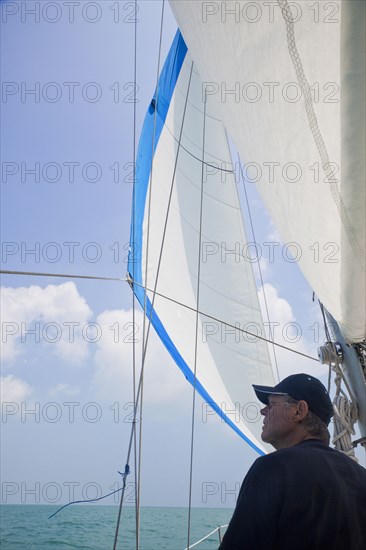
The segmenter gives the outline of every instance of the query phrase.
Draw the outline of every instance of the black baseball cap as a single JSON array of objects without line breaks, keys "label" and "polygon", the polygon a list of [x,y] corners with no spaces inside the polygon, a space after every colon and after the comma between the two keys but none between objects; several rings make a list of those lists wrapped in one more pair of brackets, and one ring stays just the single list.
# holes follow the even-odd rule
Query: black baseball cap
[{"label": "black baseball cap", "polygon": [[290,375],[274,387],[255,385],[253,387],[258,398],[261,402],[268,405],[268,401],[269,395],[288,395],[296,400],[303,400],[307,402],[310,411],[316,415],[328,425],[334,413],[333,407],[328,392],[322,383],[317,379],[307,374],[302,373],[300,374]]}]

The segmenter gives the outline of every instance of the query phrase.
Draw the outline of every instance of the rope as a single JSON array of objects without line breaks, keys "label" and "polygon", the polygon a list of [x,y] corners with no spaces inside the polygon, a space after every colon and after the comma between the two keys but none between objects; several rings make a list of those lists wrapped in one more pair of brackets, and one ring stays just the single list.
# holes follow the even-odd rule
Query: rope
[{"label": "rope", "polygon": [[342,389],[341,384],[344,377],[339,364],[335,363],[332,367],[333,371],[337,374],[334,381],[336,385],[336,395],[333,401],[333,405],[335,413],[334,418],[334,429],[332,442],[335,448],[348,456],[357,462],[359,462],[355,455],[355,449],[352,443],[351,435],[355,435],[354,426],[358,418],[358,412],[355,400],[350,400]]},{"label": "rope", "polygon": [[[121,518],[123,502],[124,498],[125,488],[125,483],[122,490],[119,508],[116,528],[113,547],[113,550],[116,550],[117,546],[118,535]],[[129,470],[128,464],[131,452],[132,444],[133,439],[135,431],[136,415],[136,407],[134,411],[134,417],[130,437],[129,445],[127,455],[126,468],[127,466]],[[140,386],[140,383],[139,385],[136,400],[138,403],[138,398]]]},{"label": "rope", "polygon": [[189,546],[184,550],[189,550],[192,548],[193,548],[208,538],[213,534],[217,532],[219,532],[220,543],[222,542],[221,539],[221,529],[228,527],[228,524],[223,525],[219,526],[202,538],[190,546]]},{"label": "rope", "polygon": [[54,518],[53,517],[67,507],[74,504],[87,503],[99,501],[104,499],[112,495],[124,490],[126,486],[126,478],[129,473],[130,473],[130,469],[128,464],[126,464],[125,467],[125,472],[121,473],[123,472],[118,471],[118,473],[122,476],[123,480],[123,484],[121,488],[118,489],[100,497],[93,499],[88,499],[73,501],[66,504],[61,507],[54,513],[50,516],[49,515],[48,519]]},{"label": "rope", "polygon": [[[328,394],[330,390],[331,380],[331,372],[334,371],[335,375],[336,394],[333,400],[334,417],[333,434],[332,443],[337,450],[345,454],[357,462],[359,462],[355,455],[355,449],[352,443],[351,435],[355,435],[354,426],[358,418],[358,411],[355,398],[340,366],[341,360],[337,353],[335,343],[331,340],[331,336],[326,318],[323,304],[319,300],[319,303],[323,319],[325,333],[327,340],[327,344],[331,349],[328,351],[329,355]],[[341,387],[343,381],[351,399],[350,400]]]},{"label": "rope", "polygon": [[[260,277],[261,285],[263,290],[263,294],[267,318],[269,325],[269,337],[272,342],[272,347],[273,351],[278,382],[280,382],[280,377],[278,364],[277,360],[276,349],[273,343],[274,333],[272,337],[272,332],[270,320],[269,311],[264,285],[264,283],[261,266],[259,260],[257,263]],[[242,178],[243,186],[249,218],[251,230],[253,238],[253,242],[257,243],[256,241],[253,222],[247,193],[240,155],[238,154],[239,165]]]}]

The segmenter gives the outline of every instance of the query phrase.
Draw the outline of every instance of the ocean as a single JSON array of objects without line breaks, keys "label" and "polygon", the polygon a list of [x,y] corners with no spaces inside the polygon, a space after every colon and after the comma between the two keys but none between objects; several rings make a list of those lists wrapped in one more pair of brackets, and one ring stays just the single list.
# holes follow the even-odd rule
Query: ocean
[{"label": "ocean", "polygon": [[[60,507],[48,505],[0,505],[1,529],[0,546],[2,550],[66,550],[70,549],[87,550],[112,550],[118,511],[117,506],[76,505],[70,506],[51,519],[47,518]],[[184,508],[141,507],[141,550],[184,550],[187,544],[187,524],[188,510]],[[219,525],[227,524],[232,514],[231,509],[191,508],[191,530],[190,545],[202,538]],[[135,550],[135,508],[126,506],[123,510],[118,541],[118,550]],[[218,532],[194,548],[201,550],[216,550],[219,544]]]}]

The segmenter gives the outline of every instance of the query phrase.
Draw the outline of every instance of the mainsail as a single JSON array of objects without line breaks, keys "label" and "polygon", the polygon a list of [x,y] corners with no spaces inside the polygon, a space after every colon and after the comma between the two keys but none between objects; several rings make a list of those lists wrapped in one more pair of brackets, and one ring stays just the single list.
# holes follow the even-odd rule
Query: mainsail
[{"label": "mainsail", "polygon": [[265,336],[251,263],[238,252],[236,245],[245,246],[246,238],[225,128],[215,114],[210,98],[206,100],[200,76],[178,31],[161,74],[156,92],[147,113],[141,135],[137,158],[133,217],[131,228],[131,249],[128,267],[135,293],[155,329],[176,363],[203,398],[233,429],[259,452],[263,452],[263,445],[260,441],[261,417],[252,392],[251,383],[273,384],[274,380],[266,341],[255,336]]},{"label": "mainsail", "polygon": [[345,338],[351,342],[363,342],[366,336],[365,232],[366,206],[365,181],[365,2],[360,0],[324,2],[288,2],[284,0],[265,2],[199,2],[172,0],[171,6],[181,31],[219,116],[242,156],[244,166],[250,166],[253,179],[285,243],[292,246],[293,254],[312,289],[337,322]]}]

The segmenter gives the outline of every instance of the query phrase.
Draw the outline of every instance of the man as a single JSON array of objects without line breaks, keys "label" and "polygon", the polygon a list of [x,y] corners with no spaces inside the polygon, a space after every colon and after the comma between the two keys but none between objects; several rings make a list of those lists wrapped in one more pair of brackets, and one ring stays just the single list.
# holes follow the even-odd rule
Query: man
[{"label": "man", "polygon": [[272,445],[277,451],[256,460],[243,481],[235,510],[219,550],[366,550],[366,470],[344,454],[329,447],[329,433],[327,427],[333,414],[333,407],[327,391],[320,381],[307,374],[298,374],[287,377],[275,387],[253,386],[259,400],[266,405],[260,412],[264,417],[261,439]]}]

